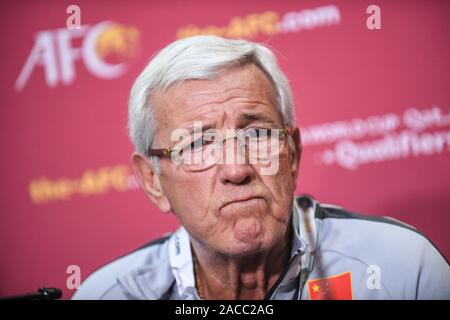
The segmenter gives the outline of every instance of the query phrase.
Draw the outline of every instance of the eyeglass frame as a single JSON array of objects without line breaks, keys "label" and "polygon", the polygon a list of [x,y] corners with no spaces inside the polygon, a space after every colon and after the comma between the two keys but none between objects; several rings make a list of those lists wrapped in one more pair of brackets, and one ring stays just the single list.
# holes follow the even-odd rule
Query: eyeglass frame
[{"label": "eyeglass frame", "polygon": [[[152,156],[167,158],[171,158],[172,152],[179,150],[168,147],[170,148],[155,148],[157,149],[150,148],[148,149],[146,154],[151,157]],[[277,129],[288,137],[292,135],[295,131],[292,127],[286,126],[282,128],[274,128],[270,129],[266,128],[260,128],[262,129],[275,130]],[[234,136],[232,137],[228,137],[231,138],[238,138],[238,136]],[[226,138],[221,141],[224,141],[228,139],[229,138]]]}]

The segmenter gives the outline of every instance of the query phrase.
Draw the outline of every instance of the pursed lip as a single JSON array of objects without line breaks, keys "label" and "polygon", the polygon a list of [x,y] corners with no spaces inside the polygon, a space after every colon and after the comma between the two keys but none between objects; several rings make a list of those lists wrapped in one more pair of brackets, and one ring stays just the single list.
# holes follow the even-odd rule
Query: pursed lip
[{"label": "pursed lip", "polygon": [[240,198],[231,200],[231,201],[224,202],[220,207],[219,211],[223,209],[226,206],[230,204],[235,203],[242,202],[254,199],[265,199],[261,196],[248,196],[246,197]]}]

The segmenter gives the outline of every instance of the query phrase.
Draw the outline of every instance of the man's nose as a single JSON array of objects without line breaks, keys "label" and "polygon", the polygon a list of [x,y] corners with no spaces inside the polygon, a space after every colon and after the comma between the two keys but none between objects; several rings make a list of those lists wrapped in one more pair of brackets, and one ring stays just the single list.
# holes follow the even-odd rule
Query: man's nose
[{"label": "man's nose", "polygon": [[220,170],[220,179],[223,184],[232,184],[241,185],[249,183],[254,175],[254,172],[251,165],[247,164],[222,164]]},{"label": "man's nose", "polygon": [[254,172],[252,166],[248,164],[248,156],[244,146],[236,139],[226,139],[224,142],[224,149],[225,153],[223,155],[225,161],[221,164],[220,173],[220,178],[222,183],[227,184],[231,183],[240,185],[249,183],[254,175]]}]

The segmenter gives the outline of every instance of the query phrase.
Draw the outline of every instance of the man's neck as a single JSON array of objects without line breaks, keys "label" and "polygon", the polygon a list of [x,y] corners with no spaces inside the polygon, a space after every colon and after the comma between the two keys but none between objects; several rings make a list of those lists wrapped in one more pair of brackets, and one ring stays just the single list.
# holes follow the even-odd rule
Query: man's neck
[{"label": "man's neck", "polygon": [[192,238],[191,240],[194,258],[194,263],[196,263],[196,281],[197,287],[201,289],[199,293],[203,299],[248,299],[252,300],[263,299],[267,293],[277,280],[285,268],[289,259],[290,251],[290,232],[286,235],[287,241],[281,241],[269,250],[246,256],[235,257],[222,255],[207,248]]}]

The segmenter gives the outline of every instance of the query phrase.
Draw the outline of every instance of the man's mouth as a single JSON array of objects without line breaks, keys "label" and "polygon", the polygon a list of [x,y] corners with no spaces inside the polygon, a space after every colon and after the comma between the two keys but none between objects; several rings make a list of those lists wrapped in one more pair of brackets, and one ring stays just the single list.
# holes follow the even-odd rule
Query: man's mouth
[{"label": "man's mouth", "polygon": [[257,205],[260,201],[264,201],[264,198],[259,196],[256,196],[252,197],[248,197],[240,199],[237,199],[226,203],[220,207],[219,211],[221,211],[225,208],[227,207],[234,206],[247,205],[245,206]]}]

